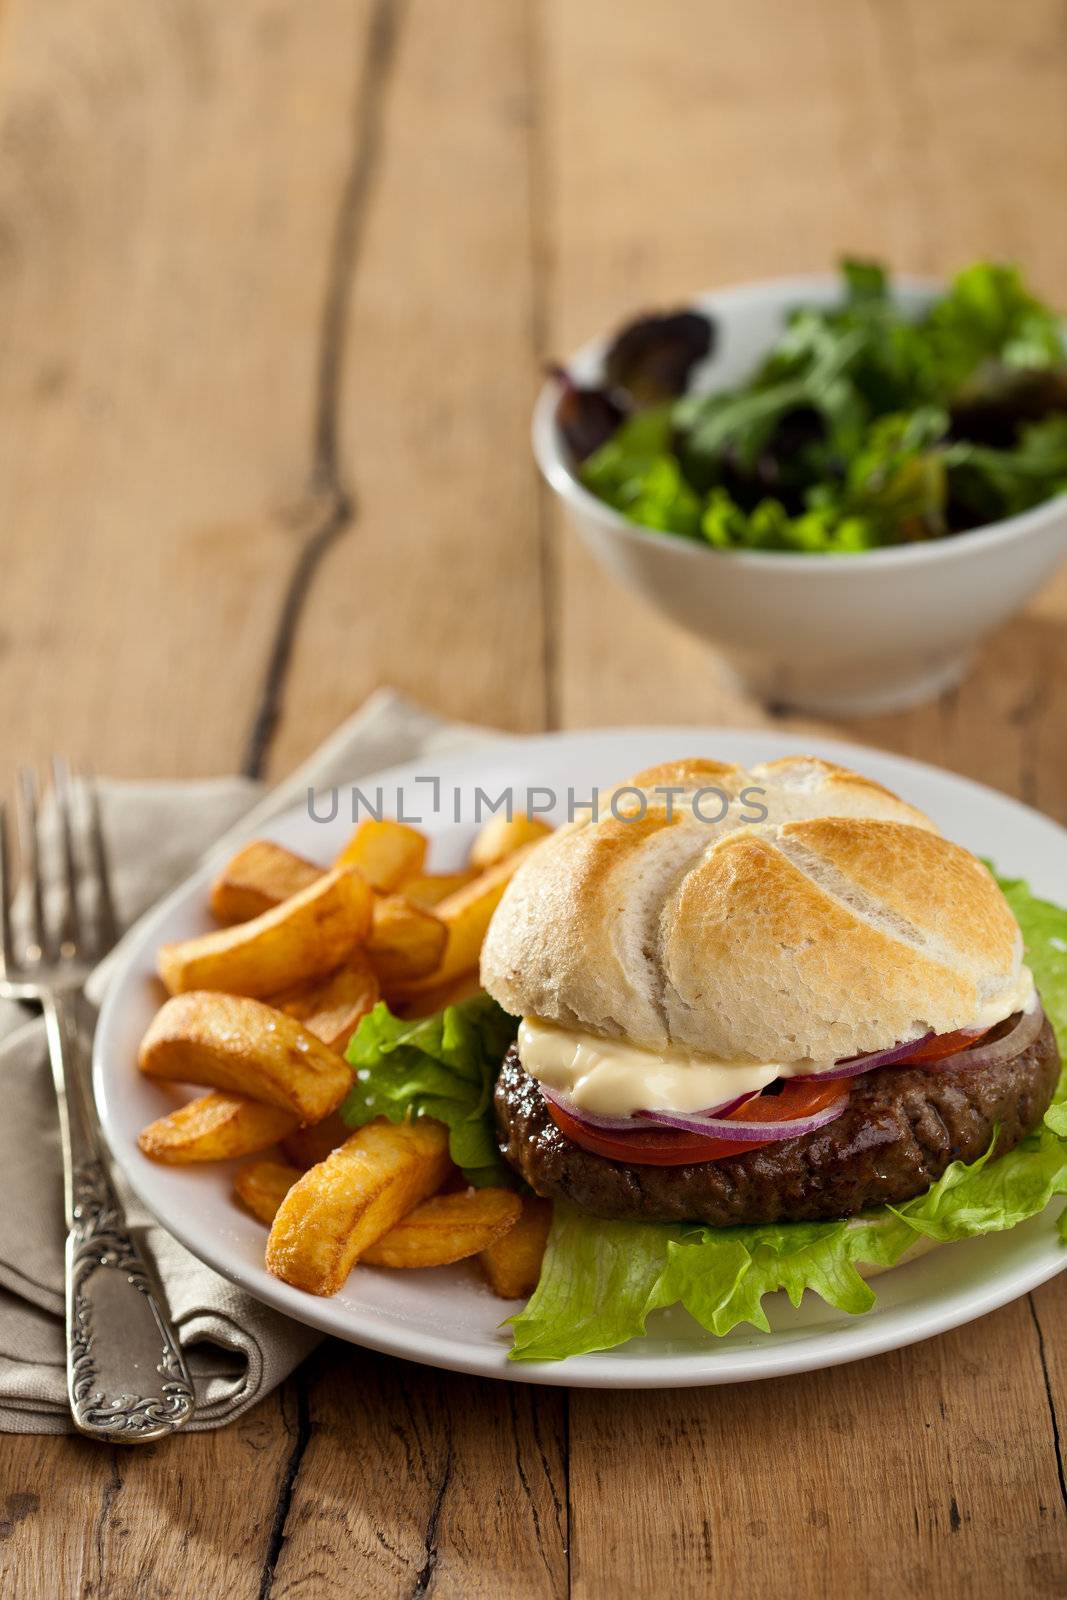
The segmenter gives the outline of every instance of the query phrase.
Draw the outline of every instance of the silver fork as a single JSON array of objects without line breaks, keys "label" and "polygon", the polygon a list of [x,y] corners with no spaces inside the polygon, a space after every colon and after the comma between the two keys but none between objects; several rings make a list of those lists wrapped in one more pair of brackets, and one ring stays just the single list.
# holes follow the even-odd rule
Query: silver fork
[{"label": "silver fork", "polygon": [[[194,1413],[194,1391],[160,1291],[130,1231],[107,1170],[102,1136],[89,1088],[88,1057],[83,1026],[88,1005],[81,992],[90,969],[116,942],[118,931],[96,785],[85,781],[87,870],[80,872],[76,850],[71,775],[65,761],[52,763],[60,868],[55,889],[59,919],[50,919],[39,819],[39,791],[35,772],[24,768],[19,775],[17,815],[21,863],[28,905],[27,937],[17,954],[12,903],[12,862],[6,806],[0,798],[0,997],[40,1005],[44,1015],[58,1106],[63,1160],[66,1221],[66,1307],[68,1392],[74,1423],[81,1433],[112,1442],[150,1442],[180,1429]],[[93,915],[87,915],[87,890]]]}]

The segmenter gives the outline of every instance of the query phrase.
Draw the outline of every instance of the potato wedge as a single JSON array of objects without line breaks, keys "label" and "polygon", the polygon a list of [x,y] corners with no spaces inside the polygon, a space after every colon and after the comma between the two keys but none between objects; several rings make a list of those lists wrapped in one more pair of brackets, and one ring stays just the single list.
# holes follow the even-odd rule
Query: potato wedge
[{"label": "potato wedge", "polygon": [[329,977],[296,987],[272,998],[272,1004],[300,1022],[309,1031],[338,1053],[342,1055],[361,1018],[372,1009],[380,997],[379,982],[363,949],[356,949],[349,957],[345,965]]},{"label": "potato wedge", "polygon": [[516,814],[510,819],[504,816],[493,816],[482,826],[470,850],[468,859],[471,866],[480,872],[496,864],[526,845],[538,842],[554,830],[544,820]]},{"label": "potato wedge", "polygon": [[434,910],[447,928],[447,943],[438,966],[423,978],[409,982],[402,980],[393,986],[398,999],[412,997],[438,987],[463,974],[477,970],[483,940],[493,914],[510,880],[535,845],[531,843],[521,848],[440,902]]},{"label": "potato wedge", "polygon": [[270,1273],[297,1287],[322,1296],[336,1293],[361,1255],[421,1201],[439,1188],[450,1170],[447,1129],[440,1123],[422,1119],[396,1126],[380,1119],[358,1130],[322,1162],[308,1170],[289,1191],[277,1212],[267,1245],[266,1264]]},{"label": "potato wedge", "polygon": [[235,1198],[260,1220],[270,1226],[284,1197],[301,1175],[300,1169],[285,1162],[267,1159],[247,1163],[236,1175],[233,1190]]},{"label": "potato wedge", "polygon": [[415,904],[433,908],[443,899],[472,881],[478,875],[474,868],[470,868],[450,873],[422,874],[413,878],[404,880],[402,889],[403,897]]},{"label": "potato wedge", "polygon": [[402,894],[375,897],[371,929],[367,939],[366,949],[374,970],[384,985],[419,978],[436,968],[444,952],[447,936],[446,925],[433,910],[413,904]]},{"label": "potato wedge", "polygon": [[357,867],[374,889],[385,894],[393,891],[407,879],[420,874],[425,859],[428,843],[424,835],[408,825],[394,821],[369,818],[359,824],[348,843],[336,858],[335,866]]},{"label": "potato wedge", "polygon": [[552,1202],[537,1197],[523,1196],[521,1204],[521,1215],[516,1224],[481,1252],[480,1261],[491,1288],[499,1297],[507,1299],[526,1299],[533,1291],[539,1279],[552,1216]]},{"label": "potato wedge", "polygon": [[154,1018],[142,1042],[139,1055],[140,1070],[151,1078],[201,1084],[239,1094],[292,1113],[301,1122],[318,1122],[336,1107],[351,1087],[352,1073],[346,1062],[294,1019],[252,998],[195,991],[168,1000]]},{"label": "potato wedge", "polygon": [[420,1204],[362,1254],[364,1264],[395,1268],[417,1268],[447,1265],[484,1251],[518,1222],[522,1208],[520,1197],[509,1189],[484,1188],[445,1195],[437,1194]]},{"label": "potato wedge", "polygon": [[277,844],[266,840],[257,840],[246,846],[231,859],[213,883],[209,897],[212,914],[221,922],[231,924],[245,921],[258,916],[308,887],[324,875],[322,868]]},{"label": "potato wedge", "polygon": [[158,1162],[177,1165],[220,1160],[253,1154],[267,1148],[295,1130],[297,1119],[290,1112],[233,1093],[211,1092],[182,1106],[146,1127],[138,1137],[138,1144],[143,1153]]},{"label": "potato wedge", "polygon": [[350,1136],[353,1130],[344,1123],[338,1111],[333,1111],[320,1122],[299,1127],[282,1140],[281,1147],[285,1157],[301,1171],[319,1163]]},{"label": "potato wedge", "polygon": [[181,942],[162,946],[158,953],[158,971],[171,995],[194,990],[213,990],[262,998],[337,969],[370,929],[372,895],[366,880],[355,869],[343,868],[331,871],[294,896],[249,921]]}]

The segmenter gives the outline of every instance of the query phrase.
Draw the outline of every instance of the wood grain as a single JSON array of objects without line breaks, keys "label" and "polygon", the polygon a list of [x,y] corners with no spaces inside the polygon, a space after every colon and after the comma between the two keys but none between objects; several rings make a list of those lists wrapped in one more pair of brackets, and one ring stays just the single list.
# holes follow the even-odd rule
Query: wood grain
[{"label": "wood grain", "polygon": [[[639,1396],[572,1396],[571,1408],[572,1578],[578,1597],[618,1594],[700,1596],[743,1579],[745,1590],[774,1597],[845,1592],[870,1596],[1054,1596],[1067,1580],[1067,1509],[1061,1499],[1046,1410],[1035,1400],[1044,1383],[1025,1299],[967,1328],[872,1361],[764,1384]],[[619,1470],[622,1462],[641,1463],[638,1471]]]},{"label": "wood grain", "polygon": [[502,1593],[524,1600],[564,1595],[567,1589],[565,1477],[562,1422],[563,1394],[438,1373],[356,1350],[333,1347],[309,1365],[309,1439],[288,1512],[285,1537],[271,1589],[272,1600],[332,1600],[351,1595],[400,1596],[431,1594],[443,1600],[493,1600]]},{"label": "wood grain", "polygon": [[320,519],[311,473],[318,370],[318,337],[338,204],[351,148],[354,92],[368,8],[333,0],[296,12],[275,0],[219,11],[189,0],[162,9],[53,0],[17,8],[7,24],[0,138],[0,404],[7,422],[0,439],[0,497],[5,599],[0,645],[5,683],[5,755],[42,756],[61,735],[72,754],[117,772],[169,775],[231,768],[253,711],[294,554]]},{"label": "wood grain", "polygon": [[[163,775],[292,765],[379,682],[398,684],[440,711],[515,728],[666,720],[844,733],[979,777],[1067,821],[1067,574],[989,644],[962,689],[927,708],[844,726],[768,713],[720,679],[711,656],[601,576],[536,488],[525,432],[539,364],[644,303],[671,304],[701,285],[827,266],[842,250],[878,252],[900,268],[943,273],[980,253],[1016,255],[1049,294],[1067,282],[1067,43],[1060,0],[1033,0],[1007,17],[995,0],[796,0],[796,4],[537,0],[316,0],[131,7],[111,0],[13,0],[0,33],[0,532],[5,603],[0,618],[1,773],[58,745],[111,771]],[[498,1386],[335,1346],[233,1427],[143,1451],[100,1451],[73,1439],[7,1438],[0,1453],[0,1595],[117,1597],[523,1596],[657,1594],[1044,1596],[1065,1590],[1066,1277],[976,1324],[877,1360],[788,1381],[699,1392],[612,1395]]]},{"label": "wood grain", "polygon": [[133,1448],[107,1447],[72,1438],[19,1436],[5,1438],[0,1456],[0,1593],[22,1600],[160,1600],[164,1596],[228,1596],[235,1600],[257,1600],[270,1539],[278,1485],[283,1479],[295,1432],[293,1397],[282,1390],[224,1431],[183,1436],[169,1444]]},{"label": "wood grain", "polygon": [[288,769],[381,682],[419,694],[444,713],[525,731],[544,723],[541,562],[535,480],[528,444],[529,406],[535,382],[529,180],[531,89],[524,7],[462,0],[448,6],[415,0],[395,7],[396,48],[385,87],[379,168],[351,284],[351,308],[339,361],[339,460],[355,506],[352,528],[330,553],[300,625],[287,694],[294,713],[283,721],[273,755],[277,771]]}]

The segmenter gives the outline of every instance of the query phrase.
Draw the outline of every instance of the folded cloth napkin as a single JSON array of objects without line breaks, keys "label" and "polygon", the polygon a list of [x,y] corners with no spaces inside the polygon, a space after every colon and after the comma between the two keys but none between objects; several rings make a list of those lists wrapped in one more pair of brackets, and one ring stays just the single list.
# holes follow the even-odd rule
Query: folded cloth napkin
[{"label": "folded cloth napkin", "polygon": [[[42,1022],[19,1006],[0,1003],[0,1075],[6,1113],[0,1121],[0,1331],[0,1432],[58,1433],[72,1430],[66,1398],[64,1325],[64,1226],[56,1112]],[[305,798],[307,788],[357,782],[375,771],[412,759],[465,749],[485,738],[487,731],[444,722],[385,689],[334,734],[306,764],[272,792],[241,778],[167,784],[100,782],[101,809],[113,868],[115,900],[123,924],[130,924],[228,837],[247,838],[274,815]],[[216,1428],[241,1414],[282,1381],[319,1340],[312,1330],[272,1311],[216,1274],[156,1224],[120,1182],[129,1215],[165,1286],[168,1303],[196,1386],[198,1406],[191,1428]],[[122,946],[93,975],[88,992],[98,1001]]]}]

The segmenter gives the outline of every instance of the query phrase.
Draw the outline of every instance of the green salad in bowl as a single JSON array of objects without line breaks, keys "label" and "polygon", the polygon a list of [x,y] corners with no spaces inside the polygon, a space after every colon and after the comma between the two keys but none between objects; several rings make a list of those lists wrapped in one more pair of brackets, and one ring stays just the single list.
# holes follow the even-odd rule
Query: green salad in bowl
[{"label": "green salad in bowl", "polygon": [[724,550],[846,554],[945,539],[1027,512],[1067,490],[1067,355],[1061,318],[1030,291],[1014,266],[982,262],[961,271],[945,292],[921,298],[898,295],[884,267],[846,260],[837,304],[798,305],[786,316],[781,333],[744,380],[727,388],[702,388],[701,366],[716,350],[720,330],[715,313],[696,310],[642,318],[617,333],[603,357],[600,382],[579,382],[560,369],[555,421],[569,469],[595,497],[638,526]]}]

